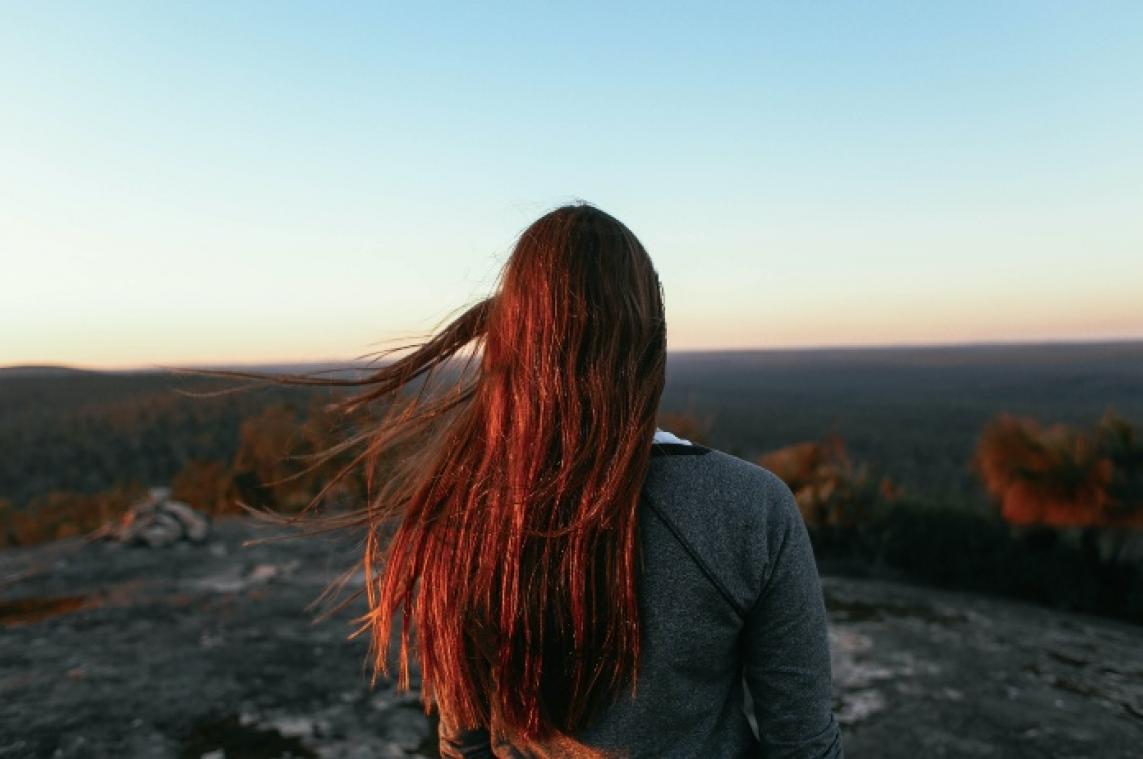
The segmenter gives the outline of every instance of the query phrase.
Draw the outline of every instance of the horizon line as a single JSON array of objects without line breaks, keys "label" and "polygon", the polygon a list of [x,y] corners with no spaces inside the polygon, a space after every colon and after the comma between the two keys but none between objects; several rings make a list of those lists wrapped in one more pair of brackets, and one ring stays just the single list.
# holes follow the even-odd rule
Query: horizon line
[{"label": "horizon line", "polygon": [[[768,353],[899,350],[998,348],[1086,346],[1143,344],[1143,336],[1114,338],[1055,338],[1026,340],[1005,339],[946,342],[922,341],[905,341],[890,343],[846,344],[815,344],[768,346],[741,346],[667,349],[668,356],[683,354]],[[326,358],[269,360],[250,362],[215,362],[196,364],[138,364],[105,366],[44,362],[26,362],[0,365],[0,371],[12,371],[55,370],[100,373],[139,373],[196,370],[234,370],[281,367],[337,367],[351,369],[386,363],[391,357],[372,361],[360,357],[351,359]]]}]

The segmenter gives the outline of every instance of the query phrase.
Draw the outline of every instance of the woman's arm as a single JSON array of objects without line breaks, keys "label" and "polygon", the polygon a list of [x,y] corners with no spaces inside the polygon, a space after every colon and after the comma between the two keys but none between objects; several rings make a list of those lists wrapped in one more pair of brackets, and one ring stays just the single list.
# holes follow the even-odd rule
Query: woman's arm
[{"label": "woman's arm", "polygon": [[770,505],[776,529],[768,542],[772,559],[760,594],[748,614],[745,625],[745,677],[753,699],[763,757],[841,759],[843,752],[840,731],[832,710],[831,672],[825,607],[810,539],[792,492],[782,483],[779,494]]}]

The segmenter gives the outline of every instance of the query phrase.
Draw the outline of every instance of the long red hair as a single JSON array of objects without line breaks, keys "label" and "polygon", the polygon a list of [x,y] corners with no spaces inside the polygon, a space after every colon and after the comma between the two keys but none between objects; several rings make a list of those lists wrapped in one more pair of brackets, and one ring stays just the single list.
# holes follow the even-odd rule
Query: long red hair
[{"label": "long red hair", "polygon": [[[294,379],[303,384],[355,385],[363,389],[339,404],[343,412],[382,407],[385,412],[335,453],[358,449],[348,467],[366,468],[367,506],[344,520],[367,526],[363,560],[368,611],[362,629],[371,632],[371,657],[379,672],[389,674],[395,658],[400,688],[408,688],[410,656],[418,658],[426,709],[435,703],[462,727],[493,727],[524,741],[573,732],[633,680],[640,651],[637,552],[638,507],[665,377],[666,335],[661,283],[643,246],[626,226],[593,206],[578,203],[551,211],[524,230],[503,270],[496,293],[466,311],[410,353],[361,379]],[[396,657],[389,643],[397,623],[401,631]]]}]

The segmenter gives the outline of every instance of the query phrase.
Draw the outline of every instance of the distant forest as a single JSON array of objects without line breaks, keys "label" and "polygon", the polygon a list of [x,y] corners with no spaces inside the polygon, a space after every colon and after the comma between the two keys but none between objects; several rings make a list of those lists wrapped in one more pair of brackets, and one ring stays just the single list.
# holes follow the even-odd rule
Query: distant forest
[{"label": "distant forest", "polygon": [[1051,424],[1090,426],[1110,410],[1138,427],[1143,420],[1143,341],[1090,344],[1043,344],[683,353],[672,356],[663,409],[692,412],[709,420],[709,444],[752,461],[767,452],[799,441],[818,440],[834,432],[842,438],[853,458],[888,476],[909,493],[935,503],[984,505],[984,489],[969,465],[978,440],[987,423],[1002,412]]},{"label": "distant forest", "polygon": [[[679,434],[699,436],[707,444],[750,460],[782,447],[835,434],[845,441],[849,453],[908,492],[932,501],[983,509],[986,493],[968,464],[983,427],[1001,411],[1050,423],[1090,425],[1109,409],[1137,425],[1143,422],[1143,342],[1095,344],[1004,345],[961,347],[749,351],[671,354],[662,408],[664,427],[674,419],[687,420]],[[331,391],[276,387],[206,398],[180,394],[217,389],[228,383],[206,378],[150,372],[104,373],[63,370],[0,369],[0,499],[19,511],[54,492],[95,494],[126,485],[167,485],[192,462],[230,462],[239,452],[243,422],[272,409],[292,409],[300,420],[332,398]]]},{"label": "distant forest", "polygon": [[35,499],[56,491],[92,494],[131,483],[142,486],[166,485],[190,461],[231,460],[237,452],[242,423],[275,405],[304,409],[324,395],[320,391],[280,386],[212,397],[192,397],[186,393],[204,393],[234,386],[233,382],[183,375],[172,375],[154,372],[114,373],[75,371],[6,371],[0,371],[0,485],[0,496],[21,509]]}]

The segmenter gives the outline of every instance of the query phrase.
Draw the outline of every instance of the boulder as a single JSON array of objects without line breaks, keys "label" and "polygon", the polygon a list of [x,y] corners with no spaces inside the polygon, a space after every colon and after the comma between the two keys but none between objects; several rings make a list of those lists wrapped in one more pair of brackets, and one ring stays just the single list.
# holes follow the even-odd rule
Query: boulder
[{"label": "boulder", "polygon": [[169,488],[152,488],[147,498],[131,507],[119,520],[100,529],[94,537],[112,540],[129,545],[143,545],[153,548],[166,546],[181,542],[201,543],[206,541],[210,533],[210,519],[187,504],[170,498]]}]

